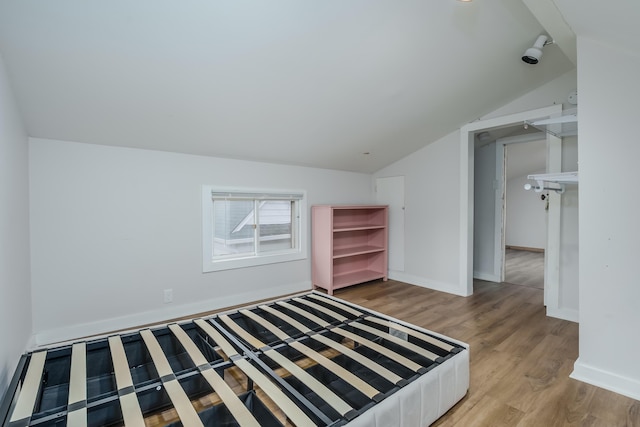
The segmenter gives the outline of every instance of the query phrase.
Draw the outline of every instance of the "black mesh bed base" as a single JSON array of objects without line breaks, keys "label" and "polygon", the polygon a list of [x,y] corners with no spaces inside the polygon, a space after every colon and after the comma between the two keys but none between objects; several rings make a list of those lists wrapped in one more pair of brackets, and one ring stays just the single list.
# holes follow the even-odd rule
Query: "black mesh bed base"
[{"label": "black mesh bed base", "polygon": [[22,357],[0,409],[2,426],[142,426],[146,425],[191,426],[388,426],[424,426],[434,421],[466,394],[469,382],[467,345],[321,293],[311,292],[292,297],[197,319],[35,350]]}]

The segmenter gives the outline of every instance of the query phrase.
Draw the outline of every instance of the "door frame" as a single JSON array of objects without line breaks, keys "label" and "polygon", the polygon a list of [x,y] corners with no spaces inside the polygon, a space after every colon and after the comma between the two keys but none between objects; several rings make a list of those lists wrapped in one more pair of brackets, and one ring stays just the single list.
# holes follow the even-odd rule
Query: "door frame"
[{"label": "door frame", "polygon": [[[526,121],[531,121],[545,117],[555,117],[561,114],[563,105],[553,105],[547,107],[499,117],[473,122],[463,126],[460,131],[460,265],[459,290],[461,295],[473,295],[473,241],[474,219],[474,162],[475,134],[482,131],[489,131],[493,129],[522,124]],[[547,308],[557,309],[559,305],[559,283],[560,195],[555,193],[550,198],[549,212],[548,235],[545,262],[545,292]],[[561,163],[561,140],[547,133],[547,172],[559,172]]]},{"label": "door frame", "polygon": [[495,219],[494,258],[494,274],[498,282],[503,282],[505,279],[505,267],[506,223],[506,166],[507,164],[505,152],[508,145],[546,140],[548,136],[542,132],[502,138],[496,140],[496,178],[497,185],[495,203]]}]

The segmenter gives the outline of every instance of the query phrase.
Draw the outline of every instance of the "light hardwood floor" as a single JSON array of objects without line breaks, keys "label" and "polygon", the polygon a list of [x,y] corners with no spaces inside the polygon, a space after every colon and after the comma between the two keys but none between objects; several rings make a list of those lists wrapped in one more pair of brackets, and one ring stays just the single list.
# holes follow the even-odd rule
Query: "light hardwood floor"
[{"label": "light hardwood floor", "polygon": [[470,388],[465,398],[433,425],[438,426],[629,426],[640,426],[640,402],[569,378],[574,362],[578,356],[578,324],[547,317],[542,302],[543,290],[504,283],[475,282],[474,295],[465,298],[389,280],[364,284],[336,291],[335,296],[465,342],[470,344],[471,378]]},{"label": "light hardwood floor", "polygon": [[505,249],[505,282],[520,285],[544,289],[544,253],[540,252],[535,252],[524,250]]}]

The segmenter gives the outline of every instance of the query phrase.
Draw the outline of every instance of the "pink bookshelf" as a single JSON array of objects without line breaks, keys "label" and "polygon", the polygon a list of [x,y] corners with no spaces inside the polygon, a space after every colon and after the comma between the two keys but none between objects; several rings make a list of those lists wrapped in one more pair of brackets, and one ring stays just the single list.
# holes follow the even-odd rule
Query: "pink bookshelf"
[{"label": "pink bookshelf", "polygon": [[314,288],[324,288],[331,296],[336,289],[377,279],[387,280],[388,258],[388,207],[379,205],[356,205],[352,206],[332,205],[317,205],[312,207],[312,283]]}]

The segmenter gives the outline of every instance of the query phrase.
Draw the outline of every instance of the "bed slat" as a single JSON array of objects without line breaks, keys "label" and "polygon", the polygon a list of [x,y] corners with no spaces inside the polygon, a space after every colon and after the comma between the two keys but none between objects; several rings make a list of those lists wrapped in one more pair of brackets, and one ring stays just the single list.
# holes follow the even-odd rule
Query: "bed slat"
[{"label": "bed slat", "polygon": [[324,297],[313,293],[308,295],[309,298],[312,298],[318,301],[322,301],[329,304],[341,309],[357,317],[361,317],[363,313],[347,305],[334,300],[330,298]]},{"label": "bed slat", "polygon": [[386,348],[366,338],[350,332],[340,328],[334,328],[330,331],[337,333],[377,352],[417,373],[422,367],[422,366],[399,354],[392,350]]},{"label": "bed slat", "polygon": [[357,322],[353,322],[349,324],[349,325],[369,333],[380,337],[384,339],[395,343],[412,351],[425,357],[430,360],[434,361],[440,356],[432,352],[421,347],[385,332],[379,330],[375,328]]},{"label": "bed slat", "polygon": [[229,358],[233,356],[238,354],[234,347],[208,322],[202,319],[195,319],[194,322],[197,325],[206,333],[207,333]]},{"label": "bed slat", "polygon": [[72,411],[67,414],[67,420],[66,427],[87,427],[87,409],[88,408],[84,407],[77,410]]},{"label": "bed slat", "polygon": [[33,352],[29,361],[29,365],[27,371],[17,403],[12,415],[10,422],[21,420],[32,416],[34,408],[39,392],[41,380],[47,355],[47,351]]},{"label": "bed slat", "polygon": [[[328,358],[322,355],[300,342],[295,341],[288,344],[301,353],[310,358],[338,376],[357,389],[371,399],[379,393],[379,391],[366,382],[349,371]],[[267,329],[279,338],[286,341],[290,336],[269,321],[248,310],[240,310],[242,314],[252,319]]]},{"label": "bed slat", "polygon": [[323,306],[307,300],[302,298],[294,298],[294,300],[323,313],[331,317],[332,317],[341,322],[345,322],[349,320],[348,318],[338,313]]},{"label": "bed slat", "polygon": [[[314,426],[315,424],[309,417],[263,374],[246,360],[241,358],[232,362],[241,370],[265,392],[269,397],[294,423],[297,427],[306,426]],[[213,338],[217,345],[221,347],[228,357],[239,356],[231,344],[210,324],[202,319],[196,319],[194,322]]]},{"label": "bed slat", "polygon": [[78,402],[86,401],[87,396],[86,391],[86,343],[83,342],[73,344],[72,348],[70,381],[69,385],[68,406]]},{"label": "bed slat", "polygon": [[262,389],[296,426],[315,426],[314,422],[294,403],[277,387],[263,374],[259,371],[245,359],[240,359],[235,361],[235,365],[237,366]]},{"label": "bed slat", "polygon": [[[330,329],[332,331],[361,344],[408,368],[413,371],[416,372],[422,368],[422,366],[401,355],[374,342],[366,338],[350,332],[338,327]],[[319,324],[320,321],[327,326],[331,325],[327,322],[326,322],[309,312],[287,303],[283,303],[282,306],[288,308],[305,317]]]},{"label": "bed slat", "polygon": [[[200,367],[202,375],[212,387],[232,414],[241,427],[259,427],[259,423],[228,385],[209,364],[205,357],[188,335],[178,324],[170,324],[169,328],[180,342],[196,366]],[[209,366],[205,370],[201,367],[205,365]]]},{"label": "bed slat", "polygon": [[450,353],[455,347],[449,344],[419,331],[409,328],[405,326],[388,320],[375,317],[371,316],[367,316],[365,319],[374,323],[380,324],[380,325],[398,330],[404,332],[421,340],[427,342],[444,350]]},{"label": "bed slat", "polygon": [[[381,365],[343,345],[320,334],[315,334],[310,336],[313,339],[340,352],[341,353],[380,375],[394,384],[396,384],[404,379]],[[304,333],[312,332],[312,330],[289,316],[269,306],[264,305],[259,307],[293,326],[294,327]]]},{"label": "bed slat", "polygon": [[308,319],[322,327],[326,328],[326,327],[330,326],[330,323],[311,313],[294,305],[287,302],[281,301],[283,302],[277,302],[277,304],[294,312]]},{"label": "bed slat", "polygon": [[[117,387],[119,391],[119,399],[123,416],[124,422],[127,427],[144,427],[144,421],[141,409],[136,395],[133,391],[133,383],[123,344],[121,340],[120,336],[113,336],[108,338],[116,382]],[[124,394],[124,390],[130,390],[129,393]]]},{"label": "bed slat", "polygon": [[167,377],[174,378],[168,381],[162,380],[162,383],[174,406],[182,424],[189,426],[203,426],[202,422],[196,411],[175,376],[167,358],[164,354],[156,337],[150,329],[143,329],[139,332],[146,345],[160,378]]},{"label": "bed slat", "polygon": [[[277,363],[301,381],[343,416],[354,409],[345,402],[323,384],[293,362],[275,350],[269,349],[262,353]],[[263,348],[267,345],[261,341],[243,328],[227,315],[222,315],[218,317],[239,336],[257,348]]]}]

